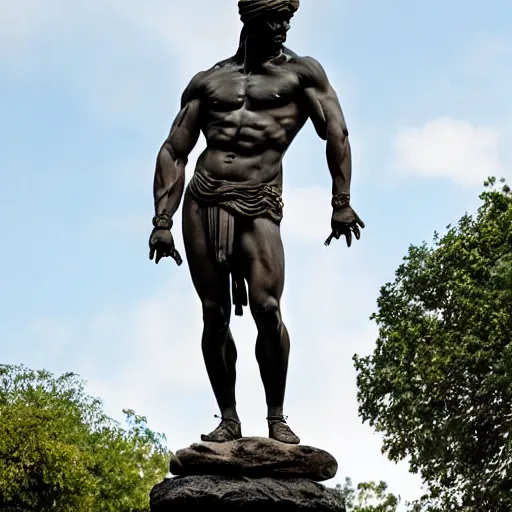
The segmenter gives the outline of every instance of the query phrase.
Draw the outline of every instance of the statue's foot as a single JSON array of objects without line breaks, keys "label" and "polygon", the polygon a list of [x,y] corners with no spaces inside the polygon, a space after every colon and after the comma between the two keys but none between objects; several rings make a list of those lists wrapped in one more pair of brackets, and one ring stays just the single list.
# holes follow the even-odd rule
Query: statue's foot
[{"label": "statue's foot", "polygon": [[300,440],[298,436],[296,436],[287,424],[285,417],[271,417],[267,418],[268,422],[269,430],[269,437],[280,442],[288,444],[299,444]]},{"label": "statue's foot", "polygon": [[217,428],[209,434],[205,434],[201,435],[201,440],[204,442],[215,442],[220,443],[232,441],[242,438],[241,425],[240,421],[234,419],[228,418],[222,418],[221,422]]}]

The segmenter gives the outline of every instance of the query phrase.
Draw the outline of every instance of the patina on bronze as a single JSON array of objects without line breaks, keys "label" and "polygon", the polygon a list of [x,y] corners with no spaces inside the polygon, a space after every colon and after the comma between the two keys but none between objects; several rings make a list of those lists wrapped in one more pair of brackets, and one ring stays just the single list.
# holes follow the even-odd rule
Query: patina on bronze
[{"label": "patina on bronze", "polygon": [[231,301],[236,305],[235,313],[241,316],[244,306],[248,305],[257,326],[256,354],[265,391],[268,410],[269,437],[285,443],[296,444],[300,441],[286,423],[283,411],[289,351],[289,337],[281,316],[280,301],[284,284],[284,255],[280,232],[283,205],[281,197],[283,156],[300,129],[310,118],[319,136],[327,142],[327,162],[332,178],[332,233],[326,242],[345,236],[350,247],[353,234],[358,240],[364,224],[350,205],[351,155],[346,124],[337,96],[320,64],[312,58],[299,56],[284,46],[291,19],[299,6],[299,0],[239,0],[239,10],[243,26],[238,50],[235,55],[196,75],[183,93],[180,111],[158,155],[154,183],[155,216],[150,241],[150,256],[156,263],[169,256],[182,264],[171,233],[172,219],[183,197],[186,160],[203,132],[208,146],[198,159],[194,175],[184,194],[183,213],[183,237],[192,280],[202,303],[204,325],[202,349],[208,374],[221,414],[221,423],[211,434],[201,436],[203,441],[226,442],[242,437],[240,421],[236,410],[235,389],[237,352],[230,329]]}]

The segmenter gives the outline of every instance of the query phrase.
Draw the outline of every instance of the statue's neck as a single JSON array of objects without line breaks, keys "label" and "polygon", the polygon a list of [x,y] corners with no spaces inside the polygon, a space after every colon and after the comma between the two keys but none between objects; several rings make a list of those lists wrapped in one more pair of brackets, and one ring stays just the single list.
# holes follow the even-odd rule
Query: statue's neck
[{"label": "statue's neck", "polygon": [[258,44],[249,37],[248,36],[238,50],[237,57],[237,61],[241,64],[243,64],[244,73],[250,73],[258,69],[265,63],[277,57],[282,54],[283,50],[282,44],[264,45]]}]

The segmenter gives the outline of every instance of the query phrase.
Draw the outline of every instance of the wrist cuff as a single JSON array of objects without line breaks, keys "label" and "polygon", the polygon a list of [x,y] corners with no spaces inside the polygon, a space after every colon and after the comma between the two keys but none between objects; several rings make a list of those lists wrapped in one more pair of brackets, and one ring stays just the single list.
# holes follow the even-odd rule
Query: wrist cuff
[{"label": "wrist cuff", "polygon": [[339,208],[347,206],[351,205],[350,204],[350,193],[339,193],[341,194],[337,194],[333,195],[331,203],[333,208]]},{"label": "wrist cuff", "polygon": [[152,220],[153,225],[155,228],[164,229],[171,229],[173,225],[173,221],[171,216],[168,212],[164,212],[162,213],[154,216]]}]

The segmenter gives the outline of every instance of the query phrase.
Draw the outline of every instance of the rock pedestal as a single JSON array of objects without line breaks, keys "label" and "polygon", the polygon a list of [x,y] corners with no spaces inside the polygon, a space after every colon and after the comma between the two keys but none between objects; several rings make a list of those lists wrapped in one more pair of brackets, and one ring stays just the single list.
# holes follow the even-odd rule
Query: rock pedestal
[{"label": "rock pedestal", "polygon": [[179,451],[171,458],[170,471],[176,477],[167,479],[154,487],[151,493],[151,512],[203,512],[207,510],[215,510],[221,512],[300,512],[312,511],[333,512],[344,512],[344,507],[334,491],[318,483],[334,477],[337,470],[337,462],[329,453],[316,448],[298,445],[288,445],[265,438],[245,438],[226,443],[200,443]]}]

